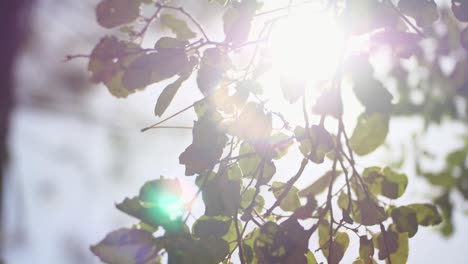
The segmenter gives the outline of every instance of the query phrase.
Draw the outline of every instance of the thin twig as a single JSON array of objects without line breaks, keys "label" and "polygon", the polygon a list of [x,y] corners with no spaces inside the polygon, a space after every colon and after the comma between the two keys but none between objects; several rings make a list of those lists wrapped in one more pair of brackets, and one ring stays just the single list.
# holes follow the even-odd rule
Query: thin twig
[{"label": "thin twig", "polygon": [[153,125],[146,127],[142,129],[141,128],[141,132],[144,132],[150,129],[156,128],[159,125],[171,119],[188,110],[194,106],[199,101],[195,101],[195,102],[179,111],[164,119],[160,121]]},{"label": "thin twig", "polygon": [[268,209],[264,215],[264,217],[268,217],[273,211],[277,206],[279,206],[282,201],[287,195],[292,188],[294,184],[300,177],[302,175],[309,160],[307,158],[303,158],[299,169],[295,176],[290,179],[286,184],[283,191],[282,191],[280,195],[272,206]]}]

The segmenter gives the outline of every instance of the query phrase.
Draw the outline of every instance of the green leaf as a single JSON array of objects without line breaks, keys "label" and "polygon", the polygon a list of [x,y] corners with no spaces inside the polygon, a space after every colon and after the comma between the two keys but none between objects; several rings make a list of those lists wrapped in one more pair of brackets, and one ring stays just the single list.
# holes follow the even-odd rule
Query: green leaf
[{"label": "green leaf", "polygon": [[221,156],[228,139],[226,135],[218,128],[219,124],[211,118],[213,116],[205,115],[194,123],[193,131],[193,139],[192,143],[179,157],[179,163],[186,166],[185,175],[189,176],[197,173],[201,174],[206,170],[211,168],[218,160]]},{"label": "green leaf", "polygon": [[[343,232],[336,232],[333,239],[331,246],[331,250],[332,254],[330,257],[330,263],[340,263],[349,245],[350,240],[348,234]],[[330,248],[329,229],[330,228],[329,223],[325,221],[321,221],[318,228],[319,244],[325,257],[328,259],[329,249]]]},{"label": "green leaf", "polygon": [[287,154],[289,147],[293,145],[294,141],[290,137],[283,133],[277,133],[272,135],[272,136],[268,138],[268,144],[267,148],[271,148],[272,152],[274,152],[274,154],[273,159],[278,160],[285,156]]},{"label": "green leaf", "polygon": [[193,228],[193,233],[196,237],[201,238],[207,238],[211,237],[220,238],[224,236],[228,232],[231,225],[231,218],[227,216],[214,216],[212,217],[204,215],[198,219],[193,225],[192,230]]},{"label": "green leaf", "polygon": [[307,259],[306,254],[309,252],[308,247],[309,235],[293,216],[291,217],[279,225],[273,222],[267,222],[260,228],[260,232],[254,244],[254,249],[258,259],[258,264],[277,263],[288,263],[307,264]]},{"label": "green leaf", "polygon": [[261,163],[262,159],[257,155],[255,150],[251,145],[244,141],[241,145],[239,151],[239,156],[246,155],[252,155],[247,157],[242,157],[238,162],[244,176],[244,177],[251,178],[258,174],[260,168],[259,167]]},{"label": "green leaf", "polygon": [[386,137],[388,133],[389,120],[389,116],[378,113],[368,114],[364,113],[359,116],[356,126],[350,139],[350,144],[355,153],[362,156],[370,153],[377,149],[381,145],[385,142]]},{"label": "green leaf", "polygon": [[410,238],[414,236],[417,232],[418,228],[418,223],[416,211],[414,210],[410,207],[405,206],[401,206],[391,210],[391,216],[395,225],[396,229],[399,233],[407,232]]},{"label": "green leaf", "polygon": [[387,197],[391,199],[396,199],[400,197],[405,191],[408,183],[408,179],[405,174],[401,174],[394,172],[391,168],[387,167],[383,169],[376,167],[370,167],[365,169],[362,175],[365,182],[367,183],[369,191],[376,195],[382,195]]},{"label": "green leaf", "polygon": [[[366,197],[356,201],[352,200],[351,213],[352,219],[356,222],[363,225],[368,226],[372,226],[380,223],[384,221],[387,217],[387,215],[384,208],[378,205],[376,201],[370,198]],[[338,199],[338,204],[340,208],[344,211],[348,210],[348,203],[349,205],[348,195],[343,192],[341,192]]]},{"label": "green leaf", "polygon": [[194,38],[197,36],[196,33],[191,30],[188,26],[187,22],[178,18],[177,19],[174,15],[167,13],[160,15],[160,21],[162,25],[168,27],[176,36],[179,39],[185,40]]},{"label": "green leaf", "polygon": [[169,105],[172,101],[183,82],[187,80],[190,75],[184,75],[180,77],[174,82],[165,87],[165,88],[158,98],[154,111],[156,116],[162,116],[163,114],[166,110]]},{"label": "green leaf", "polygon": [[412,17],[416,20],[416,24],[420,27],[424,27],[429,26],[439,19],[438,7],[434,0],[400,0],[398,3],[398,8],[404,13]]},{"label": "green leaf", "polygon": [[[319,178],[313,183],[307,187],[302,190],[298,193],[300,197],[315,196],[321,193],[327,189],[329,187],[330,181],[333,175],[333,171],[329,171]],[[340,175],[341,175],[341,171],[336,171],[335,174],[335,178]]]},{"label": "green leaf", "polygon": [[103,27],[107,28],[111,28],[115,27],[135,21],[140,15],[139,2],[134,0],[102,0],[96,7],[96,18],[98,23]]},{"label": "green leaf", "polygon": [[367,236],[360,236],[359,256],[363,263],[364,264],[369,263],[369,261],[373,259],[374,251],[373,239],[372,238],[368,239]]},{"label": "green leaf", "polygon": [[[249,188],[242,194],[241,207],[245,209],[251,204],[253,198],[255,193],[255,189],[253,188]],[[260,213],[263,209],[265,202],[264,198],[260,195],[257,195],[255,200],[254,207],[255,210]]]},{"label": "green leaf", "polygon": [[[297,197],[298,189],[294,186],[292,186],[292,187],[287,194],[280,204],[280,208],[285,211],[294,211],[301,206],[300,201],[298,195]],[[272,184],[273,193],[275,197],[276,198],[280,197],[284,191],[285,183],[275,181]]]},{"label": "green leaf", "polygon": [[453,204],[450,198],[450,192],[446,191],[441,196],[436,198],[434,201],[435,204],[438,205],[442,212],[443,221],[440,230],[443,235],[447,237],[453,234],[454,228],[452,219],[453,209]]},{"label": "green leaf", "polygon": [[156,245],[155,240],[151,233],[143,230],[123,228],[118,230],[117,230],[110,233],[100,242],[97,245],[91,246],[91,251],[103,262],[111,264],[155,264],[159,263],[158,256],[160,250]]},{"label": "green leaf", "polygon": [[241,199],[241,180],[230,180],[227,173],[218,173],[212,178],[207,180],[206,184],[202,190],[202,196],[205,206],[205,215],[210,216],[226,216],[231,217],[237,212],[240,207]]},{"label": "green leaf", "polygon": [[350,69],[354,84],[353,89],[354,93],[358,99],[366,109],[366,113],[371,114],[376,112],[384,114],[390,114],[392,109],[392,99],[393,97],[383,85],[380,81],[378,81],[373,77],[374,73],[373,69],[367,57],[362,56],[358,57],[354,57],[351,62]]},{"label": "green leaf", "polygon": [[314,255],[310,250],[309,252],[307,252],[306,256],[307,260],[307,264],[318,264],[318,263]]},{"label": "green leaf", "polygon": [[[383,260],[390,256],[391,263],[406,263],[408,258],[409,252],[409,248],[408,233],[398,233],[390,228],[389,229],[384,237],[380,232],[377,236],[377,246],[379,250],[379,259]],[[385,262],[388,263],[388,261]]]},{"label": "green leaf", "polygon": [[408,207],[412,208],[416,213],[417,221],[419,225],[426,226],[431,226],[440,224],[442,222],[442,218],[439,213],[436,206],[432,204],[409,204]]},{"label": "green leaf", "polygon": [[162,51],[166,49],[184,49],[187,44],[188,46],[189,42],[186,40],[170,37],[161,37],[155,44],[154,48],[159,51]]},{"label": "green leaf", "polygon": [[334,142],[332,137],[326,129],[321,126],[313,125],[307,132],[306,129],[299,126],[295,128],[294,132],[296,138],[300,143],[299,149],[303,155],[313,162],[318,164],[323,163],[326,154],[330,152],[334,147]]}]

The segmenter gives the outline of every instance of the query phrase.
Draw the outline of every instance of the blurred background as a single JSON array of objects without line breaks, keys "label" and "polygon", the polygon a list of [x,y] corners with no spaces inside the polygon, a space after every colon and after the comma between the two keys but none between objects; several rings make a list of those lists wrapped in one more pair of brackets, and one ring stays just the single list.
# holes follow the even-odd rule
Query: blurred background
[{"label": "blurred background", "polygon": [[[14,62],[13,72],[13,94],[8,98],[7,81],[9,73],[3,68],[1,101],[2,121],[9,114],[8,156],[3,176],[1,237],[3,262],[10,264],[34,263],[39,264],[66,263],[100,263],[89,251],[89,246],[98,242],[110,231],[125,226],[131,226],[135,221],[115,209],[114,204],[137,192],[143,183],[160,176],[183,178],[184,169],[176,159],[191,142],[190,130],[157,130],[141,133],[140,129],[157,121],[153,114],[154,105],[161,89],[147,89],[124,100],[113,98],[102,85],[90,85],[86,59],[63,60],[70,54],[88,54],[103,35],[110,33],[97,26],[94,9],[98,0],[26,0],[21,10],[12,9],[16,2],[19,8],[21,1],[4,0],[0,5],[1,19],[14,19],[13,14],[19,14],[20,20],[19,27],[15,28],[12,20],[2,24],[4,34],[0,42],[2,67],[9,61],[3,58],[10,56]],[[439,153],[441,157],[464,143],[462,136],[466,135],[466,121],[454,122],[441,120],[440,124],[427,126],[427,122],[420,118],[404,117],[392,121],[387,147],[379,149],[371,159],[362,159],[363,164],[377,165],[393,162],[404,150],[409,161],[417,154],[403,147],[413,145],[415,139],[410,136],[424,130],[425,134],[418,137],[418,143],[432,153]],[[464,231],[468,226],[467,208],[461,196],[454,196],[456,210],[452,213],[456,231],[448,238],[433,229],[423,227],[411,241],[409,263],[465,263],[466,236]],[[408,190],[404,198],[408,201],[430,201],[433,187],[423,179],[414,176],[415,164],[408,162],[402,167],[410,177]],[[205,9],[194,1],[180,1],[204,23],[210,24],[210,15],[220,8],[215,6]],[[168,111],[173,112],[187,106],[187,102],[201,96],[194,91],[184,91],[183,95],[176,98]],[[195,118],[194,113],[188,112],[172,121],[171,125],[190,126]],[[436,169],[444,166],[444,161],[436,157],[427,163]],[[278,169],[284,172],[292,169],[285,165]],[[12,99],[15,105],[8,108]],[[358,245],[351,245],[352,252]]]}]

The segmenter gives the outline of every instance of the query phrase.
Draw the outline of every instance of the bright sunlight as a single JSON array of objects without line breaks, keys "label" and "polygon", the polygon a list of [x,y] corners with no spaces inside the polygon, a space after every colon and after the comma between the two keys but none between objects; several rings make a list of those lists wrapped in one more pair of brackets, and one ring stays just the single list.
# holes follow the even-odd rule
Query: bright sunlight
[{"label": "bright sunlight", "polygon": [[310,4],[291,9],[289,17],[278,21],[272,32],[271,39],[271,50],[273,62],[273,66],[277,72],[289,78],[304,78],[308,81],[317,81],[330,79],[334,73],[342,52],[343,44],[343,34],[336,22],[335,18],[331,12],[321,10],[317,6]]}]

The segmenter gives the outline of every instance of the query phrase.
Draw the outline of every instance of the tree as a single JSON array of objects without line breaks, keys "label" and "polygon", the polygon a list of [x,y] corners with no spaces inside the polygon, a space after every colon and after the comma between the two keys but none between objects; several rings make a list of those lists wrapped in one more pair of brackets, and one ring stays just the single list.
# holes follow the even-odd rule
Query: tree
[{"label": "tree", "polygon": [[[301,106],[302,124],[292,126],[280,109],[271,109],[261,79],[268,70],[269,58],[266,47],[272,31],[278,22],[287,18],[292,10],[311,5],[313,1],[292,1],[281,7],[267,11],[260,2],[255,0],[232,1],[222,0],[203,2],[199,5],[218,5],[218,11],[222,13],[224,40],[216,41],[200,22],[182,6],[175,5],[169,1],[137,0],[102,0],[96,7],[97,23],[106,28],[120,28],[119,38],[114,35],[104,36],[88,56],[92,82],[104,84],[115,97],[124,98],[153,84],[172,80],[161,92],[155,107],[155,115],[162,118],[180,88],[193,81],[204,98],[142,130],[161,128],[163,123],[186,111],[195,110],[197,119],[191,128],[193,141],[178,158],[188,177],[193,176],[199,189],[190,203],[184,204],[180,198],[182,190],[178,179],[161,178],[149,181],[141,187],[140,193],[117,204],[119,210],[139,220],[139,224],[111,232],[99,243],[91,247],[92,252],[106,263],[186,263],[317,263],[319,249],[327,263],[340,263],[354,234],[359,241],[355,263],[372,263],[379,259],[391,264],[407,262],[409,239],[415,235],[420,227],[443,224],[441,231],[448,236],[453,230],[451,221],[452,205],[450,195],[457,190],[468,199],[467,168],[468,143],[447,156],[446,168],[439,173],[429,172],[419,161],[424,155],[417,156],[417,172],[442,191],[432,202],[397,205],[408,184],[408,177],[393,166],[360,168],[356,163],[360,156],[370,155],[386,141],[390,119],[405,115],[421,116],[429,126],[447,119],[466,124],[467,68],[468,28],[462,29],[462,22],[468,22],[468,1],[452,0],[450,9],[440,7],[432,0],[371,0],[325,1],[321,11],[329,13],[344,26],[342,51],[334,74],[328,82],[320,83],[320,93],[312,104],[309,89],[300,76],[281,76],[280,85],[285,102]],[[382,47],[391,50],[393,63],[387,77],[395,80],[397,89],[390,92],[386,84],[376,77],[370,58]],[[354,95],[365,110],[357,117],[355,129],[349,135],[343,117],[348,110],[343,102],[343,88],[351,79]],[[279,182],[275,164],[289,152],[302,152],[298,167],[285,182]],[[149,48],[144,40],[152,23],[158,23],[172,32],[158,38]],[[328,169],[308,186],[297,185],[309,165]],[[416,85],[407,80],[410,72],[404,61],[411,59],[430,73],[419,77]],[[352,39],[367,36],[370,49],[348,56]],[[205,213],[192,224],[189,219],[192,204],[200,195],[205,205]],[[447,72],[438,62],[443,56],[450,57],[455,66]],[[435,44],[435,52],[427,52],[430,40]],[[292,30],[305,30],[312,26],[306,24]],[[248,57],[246,66],[239,62],[241,56]],[[311,240],[318,241],[318,248],[311,248]],[[143,11],[152,12],[150,17],[143,16]],[[258,22],[264,16],[270,17],[266,21]]]}]

